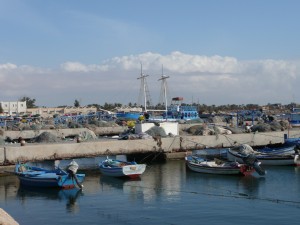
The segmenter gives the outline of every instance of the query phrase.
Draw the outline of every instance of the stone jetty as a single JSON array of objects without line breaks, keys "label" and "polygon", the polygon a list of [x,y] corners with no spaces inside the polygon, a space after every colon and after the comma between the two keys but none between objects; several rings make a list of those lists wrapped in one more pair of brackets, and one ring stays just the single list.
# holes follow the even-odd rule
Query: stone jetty
[{"label": "stone jetty", "polygon": [[[22,146],[18,143],[5,145],[0,147],[0,165],[11,165],[19,161],[38,161],[72,158],[90,157],[111,155],[124,154],[132,154],[145,153],[162,152],[166,154],[173,154],[175,155],[180,152],[183,153],[190,150],[209,147],[213,148],[218,147],[230,147],[236,144],[241,144],[246,143],[252,146],[262,146],[270,144],[284,143],[284,136],[288,135],[291,137],[299,137],[299,130],[285,130],[287,131],[273,132],[262,132],[235,134],[225,135],[221,134],[205,136],[185,135],[177,135],[173,137],[166,137],[157,139],[153,138],[149,139],[121,140],[107,138],[103,138],[95,140],[82,142],[71,141],[67,141],[56,143],[27,143]],[[54,130],[50,131],[60,135],[62,134],[79,133],[83,130],[71,129],[58,130],[60,131]],[[14,139],[20,136],[20,131],[10,131],[3,134]],[[22,131],[22,137],[29,137],[37,134],[37,131]]]}]

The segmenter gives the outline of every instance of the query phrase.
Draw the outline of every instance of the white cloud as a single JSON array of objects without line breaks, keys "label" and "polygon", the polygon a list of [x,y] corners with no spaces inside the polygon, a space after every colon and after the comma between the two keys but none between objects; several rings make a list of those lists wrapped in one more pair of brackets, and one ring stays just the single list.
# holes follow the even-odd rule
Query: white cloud
[{"label": "white cloud", "polygon": [[238,63],[237,59],[231,57],[211,56],[213,57],[194,55],[189,55],[176,51],[164,56],[156,53],[147,52],[139,55],[131,56],[116,57],[110,60],[105,61],[105,63],[115,67],[115,66],[119,65],[123,69],[127,70],[140,68],[140,62],[145,70],[155,67],[159,71],[162,65],[165,69],[171,72],[182,73],[195,73],[193,72],[202,73],[233,73],[237,71],[238,67]]},{"label": "white cloud", "polygon": [[139,80],[140,68],[142,63],[144,73],[151,75],[147,78],[149,88],[153,103],[158,103],[160,88],[159,80],[162,64],[166,74],[170,76],[168,83],[169,91],[172,96],[183,96],[187,104],[198,99],[200,103],[209,104],[265,104],[275,102],[289,103],[293,101],[300,102],[300,97],[298,93],[300,68],[300,61],[277,60],[241,61],[233,57],[190,55],[175,51],[167,55],[148,52],[142,54],[117,57],[104,61],[100,64],[87,65],[79,62],[68,62],[62,63],[60,69],[39,68],[23,65],[19,66],[11,63],[0,64],[0,75],[2,95],[2,101],[13,98],[17,99],[21,96],[27,95],[36,99],[39,105],[48,105],[52,106],[73,104],[74,99],[83,99],[82,104],[98,103],[99,104],[119,102],[124,104],[137,101],[139,92]]},{"label": "white cloud", "polygon": [[17,68],[18,67],[14,64],[10,63],[5,63],[7,64],[3,64],[1,65],[0,63],[0,71],[8,70],[12,70]]},{"label": "white cloud", "polygon": [[79,62],[68,62],[61,64],[61,68],[64,70],[68,72],[88,72],[103,71],[107,71],[106,66],[94,65],[85,65]]}]

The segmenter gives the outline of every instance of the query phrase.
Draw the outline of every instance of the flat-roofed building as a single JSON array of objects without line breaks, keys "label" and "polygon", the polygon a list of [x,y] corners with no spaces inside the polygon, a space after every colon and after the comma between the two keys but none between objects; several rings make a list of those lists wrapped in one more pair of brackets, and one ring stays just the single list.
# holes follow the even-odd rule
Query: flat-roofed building
[{"label": "flat-roofed building", "polygon": [[97,112],[97,108],[93,106],[89,107],[83,106],[85,107],[68,107],[50,108],[45,107],[35,108],[28,108],[26,113],[30,115],[37,115],[37,114],[44,118],[51,117],[52,117],[57,114],[60,115],[73,115],[84,114],[93,113]]},{"label": "flat-roofed building", "polygon": [[0,103],[3,110],[3,114],[10,115],[16,115],[21,114],[21,115],[26,113],[27,109],[27,106],[26,101],[7,102],[5,102],[1,101]]}]

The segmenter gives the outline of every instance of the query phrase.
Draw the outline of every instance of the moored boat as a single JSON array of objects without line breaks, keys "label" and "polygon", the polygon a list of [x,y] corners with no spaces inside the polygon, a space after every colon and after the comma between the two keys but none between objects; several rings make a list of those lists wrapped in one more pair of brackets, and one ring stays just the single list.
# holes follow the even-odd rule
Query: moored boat
[{"label": "moored boat", "polygon": [[138,164],[134,162],[123,161],[115,159],[110,159],[108,158],[103,161],[99,163],[99,168],[102,174],[106,176],[119,177],[127,177],[133,179],[133,178],[137,178],[144,173],[146,168],[146,164]]},{"label": "moored boat", "polygon": [[287,114],[287,117],[291,126],[294,127],[300,127],[300,108],[293,108],[291,113]]},{"label": "moored boat", "polygon": [[144,115],[144,113],[142,112],[130,112],[120,111],[116,113],[116,115],[117,119],[122,120],[128,121],[132,120],[135,121],[139,119],[140,117]]},{"label": "moored boat", "polygon": [[281,155],[291,155],[295,154],[296,148],[297,148],[296,144],[290,143],[285,143],[281,145],[283,146],[275,147],[270,147],[266,146],[266,147],[260,149],[256,149],[257,152],[264,154]]},{"label": "moored boat", "polygon": [[50,170],[38,167],[32,166],[27,165],[29,164],[19,163],[16,164],[14,174],[18,176],[21,185],[35,187],[61,188],[66,189],[74,188],[76,185],[80,188],[83,188],[82,184],[85,178],[85,174],[76,174],[78,168],[78,164],[73,160],[69,165],[67,171],[57,168]]},{"label": "moored boat", "polygon": [[283,165],[295,165],[294,158],[295,158],[295,154],[271,154],[258,152],[253,150],[251,146],[244,144],[243,145],[236,147],[228,149],[227,153],[227,157],[229,161],[236,161],[240,163],[242,163],[244,158],[251,154],[255,156],[258,161],[261,162],[261,165],[274,165],[278,166]]},{"label": "moored boat", "polygon": [[248,175],[252,174],[255,170],[253,167],[245,164],[241,164],[237,162],[230,162],[217,159],[211,160],[207,160],[201,157],[190,155],[185,158],[187,167],[191,170],[195,172],[210,174],[229,175]]}]

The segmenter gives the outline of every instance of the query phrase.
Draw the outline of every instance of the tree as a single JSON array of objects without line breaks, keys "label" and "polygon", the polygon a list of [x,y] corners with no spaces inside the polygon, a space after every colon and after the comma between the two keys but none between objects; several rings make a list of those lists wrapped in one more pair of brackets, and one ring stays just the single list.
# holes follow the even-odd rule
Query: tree
[{"label": "tree", "polygon": [[80,102],[76,99],[75,98],[74,107],[80,107]]},{"label": "tree", "polygon": [[0,113],[3,113],[4,111],[1,104],[0,105]]},{"label": "tree", "polygon": [[98,104],[94,103],[92,104],[88,104],[87,107],[96,107],[98,112],[101,108],[102,107]]},{"label": "tree", "polygon": [[29,97],[26,96],[22,97],[18,100],[21,101],[26,101],[27,108],[36,108],[37,106],[35,104],[36,99],[32,99]]}]

